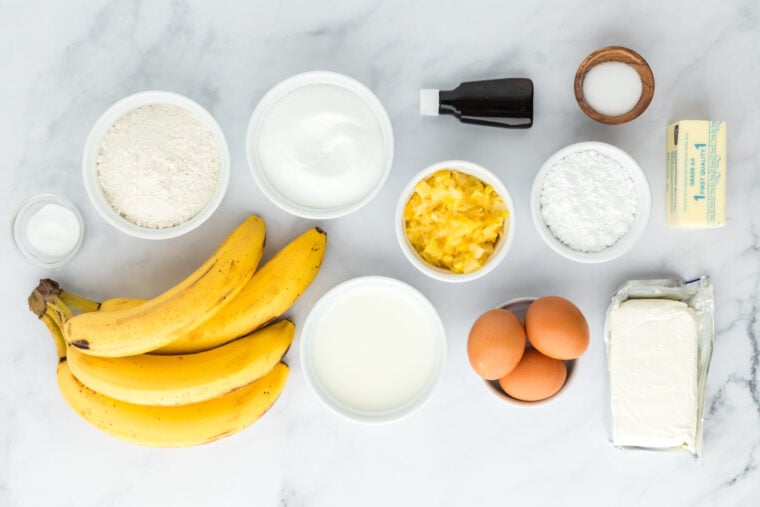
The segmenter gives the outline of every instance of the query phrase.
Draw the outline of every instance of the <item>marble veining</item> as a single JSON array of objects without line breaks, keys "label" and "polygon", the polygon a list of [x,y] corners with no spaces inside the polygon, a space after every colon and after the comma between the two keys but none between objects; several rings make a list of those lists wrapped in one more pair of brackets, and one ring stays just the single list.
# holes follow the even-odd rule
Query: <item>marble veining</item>
[{"label": "marble veining", "polygon": [[[234,1],[0,0],[0,206],[6,219],[26,196],[46,191],[67,195],[86,218],[86,239],[79,256],[66,266],[48,273],[26,264],[14,251],[7,232],[0,239],[4,286],[0,299],[5,326],[0,351],[0,506],[60,505],[453,506],[549,505],[760,506],[760,150],[756,136],[760,128],[760,4],[756,1],[596,1],[394,0],[251,2]],[[45,330],[27,310],[25,298],[40,277],[49,276],[91,298],[152,296],[190,272],[248,211],[263,215],[268,225],[267,258],[298,233],[315,224],[329,231],[329,246],[322,273],[288,314],[299,325],[321,294],[348,278],[373,274],[397,277],[419,288],[441,312],[448,335],[449,357],[444,379],[432,399],[413,416],[385,427],[357,425],[332,414],[307,389],[296,345],[287,356],[293,371],[280,401],[256,425],[234,436],[199,448],[172,450],[143,448],[122,443],[87,426],[62,400],[55,381],[55,353]],[[231,189],[214,217],[188,235],[161,243],[126,237],[105,223],[87,201],[79,171],[84,140],[99,114],[121,97],[146,89],[174,90],[199,102],[213,114],[227,136],[232,162]],[[386,107],[394,127],[396,153],[392,173],[380,194],[367,207],[340,219],[316,223],[289,216],[269,203],[253,182],[245,159],[245,132],[252,109],[270,87],[294,73],[320,69],[344,72],[371,87]],[[716,344],[707,384],[703,460],[695,461],[689,454],[624,451],[610,446],[608,389],[602,325],[610,295],[625,279],[669,276],[691,278],[703,274],[713,277],[716,297]],[[517,221],[514,247],[493,275],[464,285],[448,285],[423,277],[405,260],[395,241],[392,219],[397,197],[412,175],[433,162],[453,158],[471,160],[495,171],[512,193]],[[534,175],[545,159],[566,144],[589,140],[609,142],[632,154],[646,174],[654,197],[650,222],[639,243],[625,256],[601,265],[579,265],[555,255],[536,234],[529,216],[529,194]],[[566,392],[547,406],[525,409],[502,404],[471,372],[464,350],[469,323],[481,312],[513,297],[557,294],[573,300],[586,314],[592,331],[591,344]],[[664,226],[664,127],[673,120],[710,118],[728,122],[728,225],[723,229],[683,232]],[[646,113],[629,124],[610,128],[587,119],[574,101],[572,85],[576,67],[590,51],[612,43],[631,47],[647,59],[655,74],[656,94]],[[512,132],[460,124],[451,117],[419,117],[417,95],[420,88],[451,88],[466,80],[510,76],[534,79],[536,122],[530,130]]]}]

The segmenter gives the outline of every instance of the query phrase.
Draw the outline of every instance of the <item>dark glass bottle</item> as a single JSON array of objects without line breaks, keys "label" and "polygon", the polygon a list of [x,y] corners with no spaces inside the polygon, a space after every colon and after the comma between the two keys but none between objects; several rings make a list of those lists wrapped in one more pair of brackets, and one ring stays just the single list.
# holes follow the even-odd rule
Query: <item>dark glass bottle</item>
[{"label": "dark glass bottle", "polygon": [[526,78],[505,78],[482,81],[466,82],[452,90],[444,91],[429,89],[420,90],[420,112],[424,115],[448,114],[457,117],[461,122],[482,125],[521,129],[530,128],[533,123],[533,82]]}]

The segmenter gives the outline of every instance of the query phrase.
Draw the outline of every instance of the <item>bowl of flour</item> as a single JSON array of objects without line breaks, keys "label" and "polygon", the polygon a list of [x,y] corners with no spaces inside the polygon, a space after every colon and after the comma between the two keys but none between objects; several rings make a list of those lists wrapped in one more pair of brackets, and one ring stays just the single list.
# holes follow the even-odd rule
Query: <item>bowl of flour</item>
[{"label": "bowl of flour", "polygon": [[215,119],[199,104],[181,95],[163,91],[146,91],[129,96],[115,103],[97,120],[86,141],[83,157],[83,173],[86,191],[95,208],[109,224],[128,234],[145,239],[164,239],[180,236],[198,227],[217,209],[228,187],[230,175],[230,156],[225,138]]},{"label": "bowl of flour", "polygon": [[582,142],[565,147],[554,154],[543,164],[534,181],[531,193],[531,214],[537,231],[548,246],[561,255],[576,262],[593,263],[609,261],[626,253],[640,237],[648,223],[651,207],[651,191],[645,175],[634,159],[622,150],[612,145],[599,142]]}]

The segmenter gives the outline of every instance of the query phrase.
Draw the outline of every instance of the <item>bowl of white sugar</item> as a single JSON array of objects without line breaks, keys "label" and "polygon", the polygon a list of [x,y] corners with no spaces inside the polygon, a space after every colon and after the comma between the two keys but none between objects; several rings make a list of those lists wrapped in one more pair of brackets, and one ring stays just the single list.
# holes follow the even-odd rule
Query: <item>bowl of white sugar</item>
[{"label": "bowl of white sugar", "polygon": [[655,85],[652,71],[645,59],[633,50],[619,46],[609,46],[597,50],[586,57],[577,70],[574,83],[574,89],[577,102],[586,115],[599,122],[611,125],[616,125],[628,122],[640,116],[647,108],[653,98]]},{"label": "bowl of white sugar", "polygon": [[578,262],[589,263],[605,262],[623,255],[638,241],[648,222],[651,208],[651,191],[645,175],[634,159],[622,150],[612,145],[599,142],[582,142],[565,147],[554,154],[543,164],[534,181],[531,193],[531,213],[536,230],[549,247],[564,257]]},{"label": "bowl of white sugar", "polygon": [[364,206],[377,195],[390,173],[394,150],[394,141],[390,120],[382,104],[370,89],[352,78],[335,72],[315,71],[295,75],[277,84],[261,99],[251,116],[247,132],[247,154],[249,166],[254,179],[264,195],[280,208],[296,216],[313,219],[330,219],[346,215]]},{"label": "bowl of white sugar", "polygon": [[109,224],[128,234],[145,239],[162,239],[176,237],[191,231],[208,219],[221,203],[229,183],[230,159],[226,140],[217,122],[201,105],[182,95],[163,91],[146,91],[129,96],[115,103],[97,120],[87,139],[83,155],[83,174],[86,191],[94,207]]}]

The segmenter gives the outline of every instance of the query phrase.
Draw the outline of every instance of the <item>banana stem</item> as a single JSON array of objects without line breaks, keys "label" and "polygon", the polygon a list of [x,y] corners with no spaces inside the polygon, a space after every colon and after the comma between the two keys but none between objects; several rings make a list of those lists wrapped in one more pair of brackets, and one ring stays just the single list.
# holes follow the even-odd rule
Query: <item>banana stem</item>
[{"label": "banana stem", "polygon": [[60,285],[55,281],[51,279],[41,279],[36,289],[42,296],[42,297],[46,299],[51,296],[60,294],[61,290]]},{"label": "banana stem", "polygon": [[66,342],[61,328],[62,320],[52,303],[47,303],[42,295],[36,288],[28,298],[28,302],[30,309],[45,325],[53,338],[55,344],[59,362],[66,358]]},{"label": "banana stem", "polygon": [[55,312],[58,318],[59,322],[59,326],[63,326],[65,322],[74,317],[74,315],[70,308],[56,295],[52,295],[49,299],[46,300],[47,307]]},{"label": "banana stem", "polygon": [[28,305],[30,310],[39,318],[40,318],[46,313],[47,305],[42,295],[36,288],[28,298]]},{"label": "banana stem", "polygon": [[62,288],[58,296],[63,303],[65,305],[71,309],[83,313],[98,311],[102,303],[90,300],[67,291]]},{"label": "banana stem", "polygon": [[47,327],[50,332],[55,344],[59,362],[66,358],[66,342],[59,324],[58,317],[56,313],[51,309],[49,308],[40,318]]},{"label": "banana stem", "polygon": [[93,301],[65,290],[61,288],[59,283],[51,279],[42,279],[39,284],[36,290],[42,297],[45,301],[50,301],[57,297],[62,301],[64,305],[71,309],[81,313],[93,312],[99,310],[100,306],[100,302]]}]

